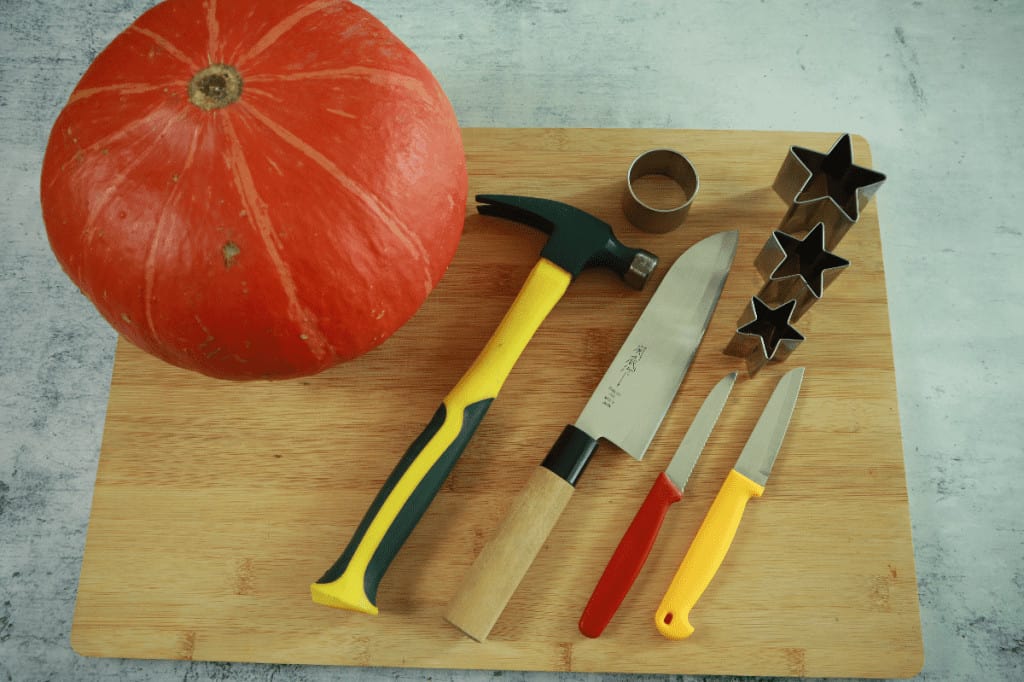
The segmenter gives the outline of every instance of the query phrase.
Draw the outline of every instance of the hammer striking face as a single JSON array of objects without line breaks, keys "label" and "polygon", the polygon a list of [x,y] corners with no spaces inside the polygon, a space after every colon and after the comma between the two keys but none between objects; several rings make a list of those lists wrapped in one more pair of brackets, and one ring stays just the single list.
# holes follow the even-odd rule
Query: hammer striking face
[{"label": "hammer striking face", "polygon": [[539,198],[498,195],[479,195],[480,213],[524,222],[551,235],[538,260],[505,317],[476,360],[442,402],[428,425],[409,447],[374,500],[339,559],[310,589],[314,601],[328,606],[377,614],[376,593],[381,578],[451,471],[528,342],[576,276],[589,267],[608,267],[634,288],[641,289],[658,263],[656,255],[626,246],[619,241],[606,223],[567,204]]}]

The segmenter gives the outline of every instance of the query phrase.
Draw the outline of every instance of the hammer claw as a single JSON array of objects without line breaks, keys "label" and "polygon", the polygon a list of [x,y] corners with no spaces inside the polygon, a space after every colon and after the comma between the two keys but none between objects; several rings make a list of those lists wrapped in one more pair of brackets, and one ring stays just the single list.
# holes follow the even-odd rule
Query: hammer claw
[{"label": "hammer claw", "polygon": [[586,268],[601,266],[611,269],[633,288],[641,290],[659,262],[655,255],[647,251],[626,246],[615,235],[610,225],[587,212],[565,203],[543,198],[509,195],[480,194],[475,197],[479,203],[478,210],[481,214],[512,220],[526,224],[551,235],[540,255],[566,270],[574,279]]},{"label": "hammer claw", "polygon": [[[547,234],[551,234],[555,228],[555,224],[536,211],[528,210],[519,200],[527,198],[508,195],[478,195],[474,198],[481,204],[477,207],[480,214],[496,217],[526,224]],[[548,200],[534,200],[543,202]]]}]

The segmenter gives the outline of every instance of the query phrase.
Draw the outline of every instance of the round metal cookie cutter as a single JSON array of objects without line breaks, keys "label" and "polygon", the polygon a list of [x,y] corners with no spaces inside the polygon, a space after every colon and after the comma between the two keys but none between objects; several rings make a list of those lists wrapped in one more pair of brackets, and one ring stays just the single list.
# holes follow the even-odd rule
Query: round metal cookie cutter
[{"label": "round metal cookie cutter", "polygon": [[[624,213],[631,223],[646,231],[660,233],[671,231],[680,225],[685,218],[699,189],[699,177],[694,167],[684,155],[674,150],[662,148],[646,151],[634,159],[628,170],[626,186],[622,201]],[[638,179],[649,175],[664,175],[677,183],[686,195],[686,200],[680,205],[665,209],[654,208],[645,203],[636,195],[632,184]]]}]

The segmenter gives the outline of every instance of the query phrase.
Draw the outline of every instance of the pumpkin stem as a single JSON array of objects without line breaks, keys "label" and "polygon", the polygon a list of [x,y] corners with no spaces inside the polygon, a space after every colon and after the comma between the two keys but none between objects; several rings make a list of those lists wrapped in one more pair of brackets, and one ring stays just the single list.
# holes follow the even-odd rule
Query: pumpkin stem
[{"label": "pumpkin stem", "polygon": [[201,70],[194,75],[188,87],[190,101],[197,106],[205,111],[209,111],[228,106],[240,98],[242,91],[242,77],[235,68],[229,65],[219,64],[213,64]]}]

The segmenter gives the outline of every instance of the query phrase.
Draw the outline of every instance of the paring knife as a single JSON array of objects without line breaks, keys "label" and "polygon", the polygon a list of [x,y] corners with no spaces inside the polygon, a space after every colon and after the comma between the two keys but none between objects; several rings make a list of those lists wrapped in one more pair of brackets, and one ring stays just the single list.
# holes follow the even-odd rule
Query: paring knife
[{"label": "paring knife", "polygon": [[776,387],[738,459],[712,504],[659,606],[655,615],[656,627],[665,638],[677,640],[689,637],[694,630],[689,621],[689,613],[713,578],[731,545],[748,501],[752,498],[761,496],[785,436],[801,386],[805,368],[797,368],[784,375]]},{"label": "paring knife", "polygon": [[574,487],[602,437],[612,442],[638,460],[643,457],[681,383],[704,334],[723,287],[736,251],[738,231],[729,231],[710,236],[688,249],[670,268],[574,425],[567,426],[516,500],[494,536],[478,556],[446,609],[445,619],[479,642],[485,639],[533,561],[571,497]]},{"label": "paring knife", "polygon": [[596,638],[603,632],[639,574],[655,542],[669,507],[681,499],[687,482],[727,400],[738,375],[734,371],[719,381],[706,398],[666,469],[659,474],[618,545],[599,580],[579,620],[579,631],[586,636]]}]

